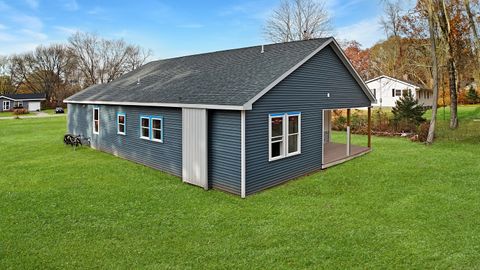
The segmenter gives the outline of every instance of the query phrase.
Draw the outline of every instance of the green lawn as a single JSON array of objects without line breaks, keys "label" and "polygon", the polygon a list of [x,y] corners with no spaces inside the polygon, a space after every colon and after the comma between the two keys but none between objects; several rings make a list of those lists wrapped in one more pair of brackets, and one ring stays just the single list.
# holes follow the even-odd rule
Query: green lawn
[{"label": "green lawn", "polygon": [[0,112],[0,117],[5,117],[14,116],[12,112],[8,111],[2,112],[4,111]]},{"label": "green lawn", "polygon": [[[355,160],[243,199],[214,190],[208,191],[184,184],[178,178],[110,155],[85,148],[75,151],[61,144],[66,125],[66,118],[0,120],[0,269],[41,268],[75,269],[82,268],[156,268],[282,269],[305,268],[367,269],[376,268],[440,269],[480,268],[480,144],[441,141],[429,147],[399,138],[373,138],[374,152]],[[366,137],[353,136],[354,143],[366,142]]]},{"label": "green lawn", "polygon": [[[449,129],[450,113],[450,107],[443,108],[439,108],[437,116],[438,122],[436,133],[437,140],[441,140],[462,143],[480,143],[480,105],[463,105],[458,107],[459,127],[454,130]],[[426,118],[431,120],[431,109],[424,114]]]}]

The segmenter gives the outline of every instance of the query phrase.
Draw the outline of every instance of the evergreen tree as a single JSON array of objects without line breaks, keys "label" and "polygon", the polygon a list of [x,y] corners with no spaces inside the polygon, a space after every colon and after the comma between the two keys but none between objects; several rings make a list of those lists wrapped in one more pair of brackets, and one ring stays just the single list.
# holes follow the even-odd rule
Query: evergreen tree
[{"label": "evergreen tree", "polygon": [[479,101],[479,97],[477,91],[476,93],[476,89],[472,86],[471,85],[467,94],[467,98],[470,103],[473,104],[477,103]]},{"label": "evergreen tree", "polygon": [[409,123],[417,125],[427,120],[423,116],[425,110],[424,106],[423,108],[408,90],[407,94],[403,95],[396,103],[395,107],[391,110],[394,116],[394,122],[398,123],[403,122]]}]

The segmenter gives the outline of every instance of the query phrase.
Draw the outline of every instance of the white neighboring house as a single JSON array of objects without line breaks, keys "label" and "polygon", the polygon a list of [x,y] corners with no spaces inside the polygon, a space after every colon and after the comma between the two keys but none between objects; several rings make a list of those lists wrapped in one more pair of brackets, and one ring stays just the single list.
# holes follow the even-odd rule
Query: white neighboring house
[{"label": "white neighboring house", "polygon": [[402,95],[410,91],[415,99],[421,104],[428,107],[432,106],[433,102],[433,94],[431,90],[422,87],[414,83],[394,78],[384,75],[372,79],[365,82],[369,88],[376,99],[376,102],[371,104],[374,107],[394,107],[397,100],[399,100]]}]

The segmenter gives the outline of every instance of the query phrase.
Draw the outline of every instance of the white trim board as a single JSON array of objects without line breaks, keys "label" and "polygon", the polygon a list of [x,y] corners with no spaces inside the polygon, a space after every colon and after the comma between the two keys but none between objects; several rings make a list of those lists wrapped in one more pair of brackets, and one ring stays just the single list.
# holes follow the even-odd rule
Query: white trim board
[{"label": "white trim board", "polygon": [[246,146],[246,133],[245,135],[246,129],[246,111],[242,109],[241,114],[241,197],[244,198],[246,197]]},{"label": "white trim board", "polygon": [[1,95],[3,96],[0,96],[0,98],[8,99],[14,101],[42,101],[46,100],[45,98],[41,98],[27,99],[15,99],[5,96]]},{"label": "white trim board", "polygon": [[117,105],[132,106],[155,107],[167,107],[186,108],[209,109],[237,110],[242,110],[245,108],[242,106],[226,105],[192,104],[171,103],[137,102],[126,102],[104,101],[71,101],[67,99],[63,103],[72,104],[81,104],[104,105]]},{"label": "white trim board", "polygon": [[405,84],[411,86],[411,87],[417,89],[415,90],[421,89],[421,87],[410,83],[399,79],[397,79],[386,75],[382,75],[375,78],[371,79],[367,81],[365,81],[365,84],[376,81],[383,78],[389,79],[395,81],[399,83]]}]

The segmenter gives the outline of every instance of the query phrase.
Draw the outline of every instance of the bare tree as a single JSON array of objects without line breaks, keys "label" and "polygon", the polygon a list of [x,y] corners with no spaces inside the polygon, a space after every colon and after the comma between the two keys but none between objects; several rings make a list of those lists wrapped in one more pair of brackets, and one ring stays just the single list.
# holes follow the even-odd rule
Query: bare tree
[{"label": "bare tree", "polygon": [[392,36],[397,37],[400,35],[401,25],[402,14],[403,10],[401,5],[402,1],[398,0],[393,1],[389,0],[385,0],[381,2],[383,2],[384,6],[384,15],[381,17],[380,22],[381,25],[384,30],[387,37],[391,37]]},{"label": "bare tree", "polygon": [[146,50],[138,46],[130,45],[123,40],[109,40],[101,38],[94,34],[77,32],[69,38],[70,48],[77,61],[79,69],[84,77],[84,87],[95,84],[108,83],[126,73],[135,69],[144,64],[151,54],[151,50]]},{"label": "bare tree", "polygon": [[431,0],[423,0],[427,13],[429,29],[429,37],[431,49],[432,72],[433,82],[433,94],[432,115],[430,123],[426,144],[432,144],[434,140],[435,134],[436,123],[438,104],[439,91],[438,86],[438,69],[437,48],[436,25],[433,4]]},{"label": "bare tree", "polygon": [[97,75],[99,62],[99,39],[96,35],[77,32],[69,38],[70,48],[74,56],[75,56],[78,67],[84,77],[85,82],[85,86],[97,84],[99,80]]},{"label": "bare tree", "polygon": [[450,112],[450,128],[454,129],[458,127],[458,120],[457,107],[458,103],[457,92],[457,71],[454,53],[453,37],[451,36],[453,35],[450,23],[450,19],[448,11],[444,0],[439,0],[438,13],[438,17],[439,25],[441,30],[442,36],[445,42],[447,54],[447,68],[449,76],[450,102],[451,102]]},{"label": "bare tree", "polygon": [[330,15],[326,9],[324,2],[312,0],[283,0],[279,6],[274,10],[272,16],[268,19],[264,28],[264,33],[269,40],[273,42],[285,42],[297,40],[306,40],[326,36],[332,31]]},{"label": "bare tree", "polygon": [[472,11],[470,0],[463,0],[468,19],[469,24],[473,37],[473,42],[472,42],[477,59],[477,69],[480,69],[480,42],[479,35],[477,27],[475,20],[475,16]]},{"label": "bare tree", "polygon": [[55,95],[59,90],[65,87],[66,81],[66,71],[68,67],[71,67],[71,58],[65,45],[58,44],[54,44],[47,47],[43,46],[39,46],[32,52],[19,55],[15,55],[11,57],[11,72],[13,81],[18,88],[23,86],[28,88],[30,91],[40,93],[45,93],[48,100],[55,100],[57,99]]},{"label": "bare tree", "polygon": [[143,48],[137,45],[130,45],[127,49],[126,70],[128,71],[132,71],[143,65],[147,60],[153,54],[152,50]]},{"label": "bare tree", "polygon": [[13,92],[15,90],[14,89],[9,71],[9,65],[10,61],[8,57],[4,56],[0,56],[0,94],[4,94]]}]

